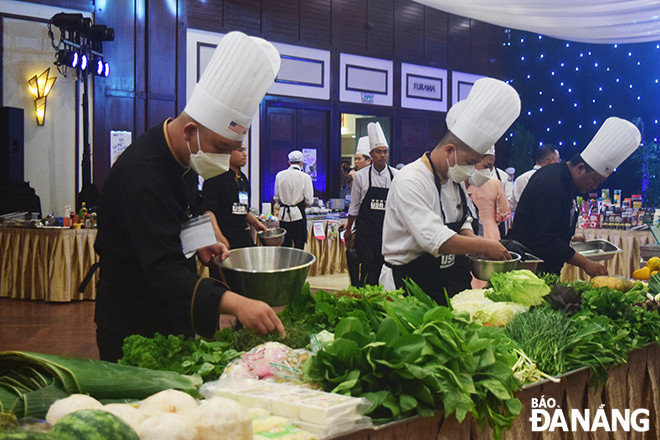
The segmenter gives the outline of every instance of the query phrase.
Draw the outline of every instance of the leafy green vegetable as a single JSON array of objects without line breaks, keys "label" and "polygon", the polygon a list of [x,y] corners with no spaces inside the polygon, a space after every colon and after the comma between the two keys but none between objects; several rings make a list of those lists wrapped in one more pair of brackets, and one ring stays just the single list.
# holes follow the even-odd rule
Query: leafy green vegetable
[{"label": "leafy green vegetable", "polygon": [[306,379],[322,383],[326,390],[366,398],[373,402],[369,414],[378,421],[397,419],[414,415],[428,416],[443,408],[447,416],[454,414],[460,422],[470,412],[483,430],[487,424],[492,427],[495,437],[500,438],[504,430],[509,428],[522,406],[512,394],[521,387],[511,368],[516,361],[512,346],[501,329],[471,323],[467,314],[454,314],[450,309],[436,305],[412,283],[406,287],[416,293],[406,297],[394,296],[384,303],[385,316],[381,315],[380,302],[372,304],[378,325],[352,317],[342,318],[336,326],[334,342],[307,362],[304,367]]},{"label": "leafy green vegetable", "polygon": [[493,292],[486,292],[486,296],[494,301],[510,301],[529,306],[541,305],[542,298],[550,292],[550,287],[542,280],[537,277],[533,272],[524,269],[500,273],[493,273],[490,281],[493,287]]},{"label": "leafy green vegetable", "polygon": [[241,353],[232,348],[234,342],[232,333],[226,332],[218,332],[224,336],[224,340],[216,334],[219,340],[209,341],[202,339],[186,338],[182,335],[170,335],[166,336],[156,333],[152,339],[139,335],[131,335],[125,339],[123,347],[124,356],[117,362],[121,364],[136,366],[158,370],[174,371],[185,375],[198,375],[207,381],[217,379],[222,373],[229,362],[240,355]]}]

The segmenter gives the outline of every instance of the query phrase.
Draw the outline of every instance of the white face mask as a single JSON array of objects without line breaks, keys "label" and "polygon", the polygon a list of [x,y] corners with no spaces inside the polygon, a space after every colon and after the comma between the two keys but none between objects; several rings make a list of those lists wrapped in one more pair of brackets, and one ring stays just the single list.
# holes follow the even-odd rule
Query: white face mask
[{"label": "white face mask", "polygon": [[202,151],[199,139],[199,130],[197,130],[198,152],[194,154],[191,151],[188,140],[186,141],[190,154],[190,158],[189,163],[191,168],[199,175],[206,180],[224,173],[228,171],[230,167],[230,154],[207,153]]},{"label": "white face mask", "polygon": [[476,170],[473,175],[469,179],[469,184],[478,187],[480,187],[487,182],[490,178],[490,170],[487,168],[485,168],[480,170]]},{"label": "white face mask", "polygon": [[460,183],[470,178],[475,173],[475,169],[474,165],[458,165],[457,162],[456,149],[455,152],[455,166],[449,166],[449,162],[447,158],[448,172],[448,176],[452,181],[456,183]]}]

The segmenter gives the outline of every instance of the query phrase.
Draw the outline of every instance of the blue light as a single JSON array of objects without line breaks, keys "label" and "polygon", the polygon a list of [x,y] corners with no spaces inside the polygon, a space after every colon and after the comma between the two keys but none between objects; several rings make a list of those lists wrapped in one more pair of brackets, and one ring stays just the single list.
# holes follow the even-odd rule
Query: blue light
[{"label": "blue light", "polygon": [[543,38],[542,35],[539,35],[538,38],[539,40]]},{"label": "blue light", "polygon": [[530,111],[528,111],[527,115],[528,113],[528,116],[531,116],[532,112]]},{"label": "blue light", "polygon": [[609,72],[610,70],[609,66],[606,70],[607,71]]},{"label": "blue light", "polygon": [[637,64],[638,66],[641,65],[641,62],[638,61]]},{"label": "blue light", "polygon": [[597,124],[597,120],[594,120],[593,123],[595,126]]},{"label": "blue light", "polygon": [[572,88],[568,88],[568,92],[571,93],[572,92]]},{"label": "blue light", "polygon": [[629,57],[633,55],[632,54],[630,51],[628,54]]},{"label": "blue light", "polygon": [[[554,70],[553,72],[552,70],[551,75],[554,76],[555,74]],[[656,81],[657,83],[657,80]]]},{"label": "blue light", "polygon": [[539,111],[542,112],[543,112],[543,108],[539,108]]},{"label": "blue light", "polygon": [[521,38],[520,42],[523,43],[524,42],[524,38]]},{"label": "blue light", "polygon": [[560,82],[560,86],[564,87],[562,86],[564,86],[564,82]]},{"label": "blue light", "polygon": [[548,126],[546,129],[547,132],[550,132],[550,128]]},{"label": "blue light", "polygon": [[559,64],[561,65],[559,66],[564,67],[564,63],[563,62]]},{"label": "blue light", "polygon": [[521,56],[521,61],[524,61],[525,59],[525,57],[523,56]]},{"label": "blue light", "polygon": [[579,124],[578,127],[580,130],[582,128],[582,124]]},{"label": "blue light", "polygon": [[656,125],[658,122],[657,118],[654,122],[655,122]]},{"label": "blue light", "polygon": [[528,74],[527,77],[527,79],[530,79],[531,77],[532,76]]},{"label": "blue light", "polygon": [[579,56],[582,57],[585,55],[582,53],[580,53]]},{"label": "blue light", "polygon": [[588,55],[591,55],[592,54],[591,51],[588,51]]},{"label": "blue light", "polygon": [[593,98],[592,103],[595,103],[597,101],[594,99]]},{"label": "blue light", "polygon": [[563,142],[561,140],[559,143],[559,146],[563,146]]},{"label": "blue light", "polygon": [[575,71],[579,71],[579,67],[575,67]]},{"label": "blue light", "polygon": [[540,57],[541,59],[544,58],[544,54],[541,54]]},{"label": "blue light", "polygon": [[619,78],[616,78],[616,81],[617,83],[621,81],[620,80]]},{"label": "blue light", "polygon": [[632,89],[633,87],[632,83],[631,85],[630,83],[629,88]]},{"label": "blue light", "polygon": [[618,48],[618,44],[614,44],[614,48]]},{"label": "blue light", "polygon": [[637,98],[638,101],[642,99],[641,98],[639,95]]},{"label": "blue light", "polygon": [[571,46],[570,45],[569,43],[566,43],[566,46],[567,48]]},{"label": "blue light", "polygon": [[613,106],[612,105],[611,103],[609,106],[609,107],[611,110]]},{"label": "blue light", "polygon": [[557,123],[559,124],[557,125],[559,125],[563,124],[562,123],[561,119],[560,121],[559,119]]},{"label": "blue light", "polygon": [[574,105],[575,108],[579,107],[578,106],[577,102],[575,102]]},{"label": "blue light", "polygon": [[578,144],[577,143],[575,140],[573,143],[574,146]]},{"label": "blue light", "polygon": [[598,67],[598,63],[594,63],[594,67]]},{"label": "blue light", "polygon": [[539,91],[539,95],[543,95],[543,92],[541,91]]},{"label": "blue light", "polygon": [[601,91],[604,89],[601,87],[600,86],[598,90]]},{"label": "blue light", "polygon": [[555,99],[553,98],[551,98],[551,102],[555,102]]}]

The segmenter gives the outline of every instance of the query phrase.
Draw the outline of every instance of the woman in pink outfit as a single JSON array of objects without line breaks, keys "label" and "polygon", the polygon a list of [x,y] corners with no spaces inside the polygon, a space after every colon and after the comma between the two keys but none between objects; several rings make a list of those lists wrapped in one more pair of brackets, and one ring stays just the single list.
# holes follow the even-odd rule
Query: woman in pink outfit
[{"label": "woman in pink outfit", "polygon": [[472,199],[479,211],[479,220],[483,227],[483,234],[484,238],[496,240],[500,240],[500,234],[498,228],[498,224],[507,220],[510,216],[509,204],[500,181],[496,179],[490,179],[480,187],[470,186],[468,190]]}]

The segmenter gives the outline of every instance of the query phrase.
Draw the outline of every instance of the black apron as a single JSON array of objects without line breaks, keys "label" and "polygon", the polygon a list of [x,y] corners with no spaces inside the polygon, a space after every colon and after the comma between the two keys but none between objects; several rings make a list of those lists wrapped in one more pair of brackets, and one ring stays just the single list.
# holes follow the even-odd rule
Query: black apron
[{"label": "black apron", "polygon": [[[302,201],[295,205],[287,205],[281,204],[279,217],[280,219],[280,227],[284,228],[287,232],[284,239],[282,246],[290,246],[292,242],[295,243],[296,248],[303,249],[307,239],[307,231],[306,206],[304,197]],[[291,209],[294,206],[298,207],[303,218],[300,220],[289,222],[282,220],[288,213],[290,217]]]},{"label": "black apron", "polygon": [[[392,268],[396,288],[404,287],[403,279],[407,277],[413,280],[422,290],[439,304],[447,306],[445,291],[450,298],[457,293],[470,288],[472,277],[470,271],[470,263],[467,255],[440,254],[437,258],[427,252],[409,263],[402,265],[387,265]],[[454,183],[459,189],[463,211],[461,219],[455,222],[445,223],[445,225],[458,234],[468,217],[469,211],[465,194],[461,186]],[[428,153],[426,153],[433,173],[436,186],[440,200],[440,209],[446,219],[442,205],[441,183]]]},{"label": "black apron", "polygon": [[249,200],[241,200],[241,193],[249,194],[249,183],[239,175],[235,175],[236,187],[236,194],[231,209],[231,215],[222,217],[220,226],[232,249],[254,246],[254,242],[250,234],[247,222],[247,215],[249,212]]},{"label": "black apron", "polygon": [[[372,171],[373,165],[371,165],[369,171],[369,186],[364,198],[361,203],[360,209],[356,221],[356,237],[355,248],[362,266],[361,279],[361,285],[369,284],[378,286],[380,273],[384,260],[382,253],[382,241],[383,225],[385,213],[385,205],[389,188],[372,187]],[[387,168],[390,175],[390,183],[393,178],[393,174],[389,166]]]}]

